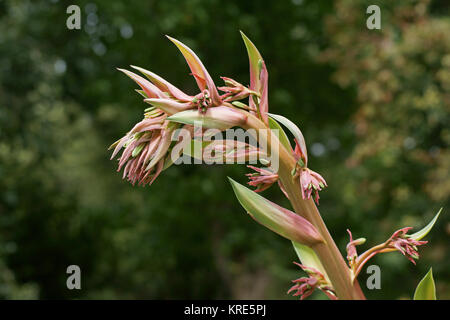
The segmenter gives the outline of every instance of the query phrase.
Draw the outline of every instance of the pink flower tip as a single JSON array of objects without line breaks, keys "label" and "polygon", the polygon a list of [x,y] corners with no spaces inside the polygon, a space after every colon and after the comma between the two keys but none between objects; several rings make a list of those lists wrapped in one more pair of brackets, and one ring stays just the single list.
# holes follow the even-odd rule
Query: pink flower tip
[{"label": "pink flower tip", "polygon": [[302,194],[303,199],[310,199],[312,194],[317,205],[319,202],[319,192],[327,186],[325,179],[319,174],[307,168],[301,168],[300,175],[300,183]]},{"label": "pink flower tip", "polygon": [[321,272],[314,268],[303,265],[296,262],[292,262],[302,268],[308,275],[308,277],[302,277],[291,281],[295,284],[286,292],[289,294],[294,291],[293,296],[299,296],[301,301],[310,296],[314,291],[316,289],[323,291],[330,299],[335,300],[337,299],[335,292],[330,283],[326,280],[324,276]]}]

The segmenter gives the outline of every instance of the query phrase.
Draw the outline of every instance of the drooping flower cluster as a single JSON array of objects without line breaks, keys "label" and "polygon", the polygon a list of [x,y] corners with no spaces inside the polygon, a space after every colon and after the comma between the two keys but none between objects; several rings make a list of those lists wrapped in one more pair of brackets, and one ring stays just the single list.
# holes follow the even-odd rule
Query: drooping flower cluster
[{"label": "drooping flower cluster", "polygon": [[247,167],[254,170],[256,172],[246,174],[250,181],[249,180],[248,184],[257,188],[254,192],[261,192],[265,190],[271,186],[273,184],[278,181],[278,174],[275,173],[268,169],[266,169],[260,168],[249,165]]},{"label": "drooping flower cluster", "polygon": [[414,260],[419,258],[418,248],[417,247],[425,244],[429,241],[421,241],[415,240],[408,235],[407,236],[407,232],[413,228],[409,227],[406,227],[397,231],[390,237],[388,246],[396,249],[400,252],[406,257],[414,264],[416,264]]},{"label": "drooping flower cluster", "polygon": [[127,178],[133,185],[137,182],[143,185],[149,184],[151,185],[161,172],[164,166],[165,156],[171,142],[171,134],[174,127],[170,122],[166,121],[166,116],[161,110],[153,110],[153,112],[147,114],[145,118],[137,124],[121,139],[111,146],[115,148],[111,157],[112,160],[119,152],[123,147],[124,149],[119,159],[118,172],[123,168],[123,178]]},{"label": "drooping flower cluster", "polygon": [[296,145],[293,153],[297,162],[296,167],[294,170],[294,176],[298,176],[302,194],[302,199],[310,199],[312,195],[314,200],[318,205],[320,200],[319,192],[327,186],[325,179],[318,173],[312,170],[307,167],[308,161],[307,151],[305,141],[303,135],[299,129],[296,126],[294,130],[296,137],[295,141]]},{"label": "drooping flower cluster", "polygon": [[[199,88],[200,92],[194,96],[188,95],[164,79],[152,72],[136,66],[131,66],[145,75],[147,79],[127,70],[119,69],[136,82],[141,88],[138,92],[145,97],[144,101],[152,105],[147,111],[143,120],[135,125],[124,137],[110,147],[114,149],[111,159],[115,157],[123,147],[124,149],[119,159],[118,171],[123,170],[123,178],[127,178],[133,185],[137,182],[143,185],[152,183],[164,168],[165,164],[170,164],[172,159],[166,157],[172,142],[172,133],[182,125],[168,118],[189,110],[198,111],[185,116],[183,121],[177,121],[186,124],[184,127],[192,131],[191,123],[200,117],[205,126],[223,130],[245,122],[246,116],[224,101],[225,98],[231,98],[227,94],[221,97],[212,79],[200,60],[192,50],[177,40],[168,38],[178,47],[184,56]],[[245,91],[245,87],[233,81],[233,85]],[[237,97],[241,98],[247,95],[240,93]],[[230,79],[225,82],[231,84]],[[242,152],[237,154],[241,157]]]},{"label": "drooping flower cluster", "polygon": [[259,168],[254,166],[248,165],[247,167],[255,171],[256,172],[245,174],[249,178],[248,185],[256,187],[255,192],[261,192],[267,189],[271,186],[276,182],[277,182],[280,189],[287,198],[289,197],[277,173],[273,172],[272,168],[263,169],[265,168]]},{"label": "drooping flower cluster", "polygon": [[320,191],[327,186],[326,182],[323,177],[319,174],[307,168],[303,168],[305,169],[301,169],[300,176],[300,182],[302,193],[303,199],[310,199],[312,194],[314,199],[318,205],[320,199],[319,195],[319,191]]},{"label": "drooping flower cluster", "polygon": [[319,289],[323,292],[332,300],[336,300],[337,298],[333,288],[327,281],[322,273],[314,268],[305,266],[296,262],[293,263],[297,265],[303,269],[308,275],[308,277],[302,277],[291,281],[295,284],[286,292],[289,294],[295,291],[292,296],[299,296],[301,301],[310,296],[314,291],[315,289]]}]

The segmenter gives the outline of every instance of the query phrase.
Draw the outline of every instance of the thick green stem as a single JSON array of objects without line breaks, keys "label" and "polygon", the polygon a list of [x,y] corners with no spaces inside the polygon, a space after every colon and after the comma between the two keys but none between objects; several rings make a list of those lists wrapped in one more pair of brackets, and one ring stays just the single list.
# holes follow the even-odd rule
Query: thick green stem
[{"label": "thick green stem", "polygon": [[[284,187],[295,212],[310,221],[317,229],[324,239],[324,243],[316,245],[312,248],[318,256],[327,273],[339,299],[346,300],[361,299],[365,299],[364,295],[357,281],[352,281],[351,272],[346,263],[329,232],[313,200],[311,199],[304,200],[301,195],[300,185],[298,178],[294,179],[291,173],[296,164],[296,162],[292,154],[282,146],[278,139],[260,120],[251,114],[247,114],[248,118],[246,126],[247,129],[252,128],[258,130],[266,130],[270,131],[265,134],[258,134],[258,139],[268,139],[263,145],[267,145],[267,152],[270,153],[272,143],[279,143],[279,166],[278,175]],[[261,144],[262,141],[258,140]]]}]

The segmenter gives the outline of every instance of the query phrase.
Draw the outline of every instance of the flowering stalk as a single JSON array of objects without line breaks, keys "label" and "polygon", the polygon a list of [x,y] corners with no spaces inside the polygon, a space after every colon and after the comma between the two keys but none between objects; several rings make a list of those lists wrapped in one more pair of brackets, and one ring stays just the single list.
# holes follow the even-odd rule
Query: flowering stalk
[{"label": "flowering stalk", "polygon": [[[413,262],[418,258],[417,247],[427,242],[421,240],[431,229],[439,213],[429,225],[417,233],[408,236],[409,227],[396,231],[385,243],[371,248],[358,257],[356,246],[366,242],[363,238],[354,240],[349,230],[350,241],[347,247],[348,266],[330,234],[317,208],[319,201],[319,192],[327,186],[325,179],[318,173],[309,168],[306,142],[299,128],[290,120],[282,116],[268,113],[268,72],[264,61],[252,42],[242,33],[250,63],[250,86],[246,87],[233,79],[224,76],[225,86],[217,88],[203,64],[194,52],[176,39],[168,37],[178,48],[185,58],[200,91],[192,97],[154,73],[139,67],[131,66],[145,75],[147,79],[127,70],[120,69],[141,87],[138,91],[151,106],[145,110],[144,119],[133,127],[126,135],[110,147],[114,149],[112,159],[123,149],[118,161],[118,171],[123,170],[123,174],[131,183],[152,184],[158,176],[176,160],[168,154],[175,149],[175,159],[183,153],[195,157],[190,148],[194,140],[190,134],[187,140],[172,139],[172,133],[182,127],[195,137],[208,137],[206,129],[213,129],[220,132],[236,126],[247,130],[258,142],[257,146],[230,140],[210,140],[206,142],[203,154],[205,161],[224,160],[248,160],[253,155],[259,156],[260,161],[266,168],[247,166],[255,172],[247,174],[250,186],[257,188],[253,191],[230,179],[235,194],[242,206],[253,219],[274,232],[291,241],[302,263],[298,264],[309,276],[293,280],[294,285],[289,291],[303,299],[310,295],[316,288],[322,291],[331,299],[366,299],[356,279],[365,262],[375,254],[397,250]],[[266,199],[257,193],[266,190],[276,182],[290,202],[294,212],[280,206]],[[291,145],[289,139],[279,123],[287,127],[294,137],[295,149]],[[202,129],[196,132],[195,125],[202,124]],[[272,159],[278,159],[279,166],[274,165]],[[240,102],[243,98],[248,99],[248,104]],[[223,91],[224,95],[219,95],[218,90]]]},{"label": "flowering stalk", "polygon": [[[314,202],[311,198],[303,199],[301,186],[292,174],[293,169],[297,166],[297,161],[291,152],[287,150],[284,146],[280,145],[279,150],[279,154],[280,164],[278,174],[294,210],[298,214],[310,222],[319,232],[325,241],[312,247],[318,256],[324,267],[330,279],[338,298],[347,300],[358,299],[365,299],[358,283],[353,281],[351,277],[351,273],[337,247],[328,230]],[[255,132],[264,132],[260,130],[268,130],[267,134],[259,134],[257,140],[268,146],[267,150],[271,150],[271,143],[281,144],[279,140],[265,125],[262,121],[253,115],[248,114],[248,119],[246,124],[246,128],[260,129]],[[260,139],[267,139],[264,143]]]}]

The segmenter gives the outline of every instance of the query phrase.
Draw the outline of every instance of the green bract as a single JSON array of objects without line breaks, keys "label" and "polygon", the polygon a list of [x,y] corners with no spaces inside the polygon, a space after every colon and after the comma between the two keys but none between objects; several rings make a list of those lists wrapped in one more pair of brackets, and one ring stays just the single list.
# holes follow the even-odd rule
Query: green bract
[{"label": "green bract", "polygon": [[277,121],[276,121],[270,117],[269,118],[269,126],[272,131],[277,130],[278,130],[279,134],[278,137],[281,143],[288,151],[292,151],[292,147],[290,143],[289,139],[284,131]]},{"label": "green bract", "polygon": [[307,246],[301,244],[294,241],[292,241],[292,244],[297,255],[300,260],[301,264],[306,266],[307,267],[311,267],[316,269],[322,273],[327,281],[330,282],[330,281],[324,267],[323,266],[314,250]]},{"label": "green bract", "polygon": [[429,224],[419,231],[409,236],[409,238],[411,238],[415,240],[420,240],[426,236],[431,230],[438,218],[442,210],[442,208],[441,208]]},{"label": "green bract", "polygon": [[436,294],[435,285],[432,272],[432,268],[430,268],[430,269],[423,279],[420,281],[415,291],[414,296],[414,300],[436,300]]},{"label": "green bract", "polygon": [[294,135],[294,137],[297,141],[301,150],[301,151],[305,158],[305,161],[307,161],[307,150],[305,140],[303,135],[300,129],[292,121],[287,118],[283,116],[269,113],[269,117],[279,122],[288,128],[290,132]]},{"label": "green bract", "polygon": [[232,186],[236,196],[240,203],[253,218],[260,223],[271,230],[288,239],[309,246],[323,242],[322,238],[311,223],[302,217],[286,209],[281,207],[259,195],[259,194],[251,190],[229,178],[229,180]]}]

